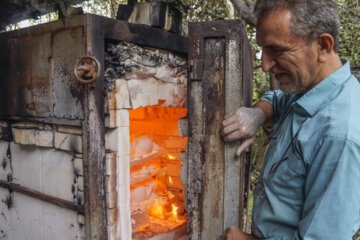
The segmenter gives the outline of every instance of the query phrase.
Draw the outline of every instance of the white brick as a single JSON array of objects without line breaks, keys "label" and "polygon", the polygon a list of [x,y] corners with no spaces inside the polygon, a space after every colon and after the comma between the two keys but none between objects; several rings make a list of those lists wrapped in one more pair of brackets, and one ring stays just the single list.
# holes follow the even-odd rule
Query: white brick
[{"label": "white brick", "polygon": [[78,214],[78,222],[83,225],[85,224],[85,219],[84,215],[80,214]]},{"label": "white brick", "polygon": [[182,118],[178,120],[179,133],[180,137],[187,137],[188,135],[188,119],[186,118]]},{"label": "white brick", "polygon": [[116,174],[117,170],[117,153],[115,152],[111,153],[106,154],[106,175],[108,176]]},{"label": "white brick", "polygon": [[124,109],[120,110],[109,110],[109,115],[106,117],[105,122],[105,126],[111,128],[120,127],[129,126],[129,114],[128,110]]},{"label": "white brick", "polygon": [[106,150],[114,151],[117,152],[121,156],[130,154],[130,141],[129,128],[127,127],[118,127],[120,128],[112,129],[107,129],[105,135],[105,146]]},{"label": "white brick", "polygon": [[43,129],[46,130],[53,130],[53,129],[52,125],[46,124],[44,124]]},{"label": "white brick", "polygon": [[110,226],[118,223],[119,215],[119,208],[115,208],[111,209],[107,209],[107,225],[111,225]]},{"label": "white brick", "polygon": [[[118,157],[118,172],[117,177],[118,175],[118,180],[117,182],[119,187],[131,188],[130,187],[130,157],[129,155],[125,155],[125,156]],[[122,194],[127,194],[125,193],[119,193]]]},{"label": "white brick", "polygon": [[80,191],[84,191],[84,184],[83,177],[82,176],[78,176],[77,179],[77,189]]},{"label": "white brick", "polygon": [[118,109],[131,108],[130,97],[129,91],[128,88],[127,81],[123,79],[120,79],[116,80],[116,86],[107,94],[109,110],[114,110]]},{"label": "white brick", "polygon": [[20,129],[14,128],[12,129],[15,143],[26,145],[35,145],[35,130],[31,129]]},{"label": "white brick", "polygon": [[187,90],[186,85],[175,85],[174,90],[174,101],[172,106],[175,107],[186,107],[187,105]]},{"label": "white brick", "polygon": [[13,123],[12,126],[16,128],[20,128],[31,129],[29,128],[36,129],[43,129],[43,125],[42,123],[28,122],[16,122],[18,123]]},{"label": "white brick", "polygon": [[120,80],[116,80],[116,96],[115,94],[117,106],[117,108],[115,109],[131,108],[130,97],[129,88],[128,90],[128,85],[127,81],[123,79],[118,79]]},{"label": "white brick", "polygon": [[82,160],[83,156],[81,153],[75,153],[72,155],[76,158],[81,158]]},{"label": "white brick", "polygon": [[82,129],[80,127],[66,126],[61,126],[61,125],[57,127],[57,131],[59,132],[73,134],[77,135],[81,135],[82,133]]},{"label": "white brick", "polygon": [[180,152],[179,155],[179,159],[181,163],[187,162],[187,152]]},{"label": "white brick", "polygon": [[77,175],[83,176],[83,159],[79,158],[74,158],[74,170]]},{"label": "white brick", "polygon": [[108,225],[107,228],[108,236],[108,240],[120,240],[121,238],[121,237],[118,230],[118,226],[116,225]]},{"label": "white brick", "polygon": [[106,192],[106,196],[107,206],[109,208],[114,208],[118,206],[118,191],[113,191],[109,192]]},{"label": "white brick", "polygon": [[156,79],[150,78],[152,79],[143,80],[139,80],[135,79],[131,80],[128,81],[128,86],[130,94],[131,104],[132,108],[136,108],[144,106],[154,105],[158,104],[159,98],[159,83]]},{"label": "white brick", "polygon": [[51,131],[36,130],[35,133],[35,144],[36,146],[47,147],[51,147],[51,149],[54,145],[54,133]]},{"label": "white brick", "polygon": [[114,175],[106,176],[106,192],[109,192],[116,191],[118,186],[117,185],[117,177],[115,173]]},{"label": "white brick", "polygon": [[82,153],[82,137],[78,135],[75,135],[66,133],[62,133],[56,132],[55,135],[55,148],[67,151],[74,152]]}]

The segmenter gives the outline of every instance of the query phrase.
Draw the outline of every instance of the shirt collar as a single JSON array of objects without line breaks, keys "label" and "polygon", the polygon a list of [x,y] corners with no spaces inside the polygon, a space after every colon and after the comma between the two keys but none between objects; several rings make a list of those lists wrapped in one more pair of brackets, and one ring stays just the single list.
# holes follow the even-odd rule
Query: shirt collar
[{"label": "shirt collar", "polygon": [[323,104],[327,103],[329,100],[344,82],[345,82],[350,78],[351,74],[350,66],[349,61],[345,59],[341,59],[343,66],[324,79],[296,101],[293,106],[295,111],[303,112],[305,110],[312,117],[318,110],[322,108]]}]

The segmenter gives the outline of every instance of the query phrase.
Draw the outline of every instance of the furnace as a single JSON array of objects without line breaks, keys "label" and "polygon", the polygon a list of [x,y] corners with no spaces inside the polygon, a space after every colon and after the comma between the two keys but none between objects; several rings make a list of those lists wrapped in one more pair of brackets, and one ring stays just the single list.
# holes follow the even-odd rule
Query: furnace
[{"label": "furnace", "polygon": [[84,14],[36,26],[0,34],[0,180],[0,239],[85,239],[132,240],[143,239],[156,240],[209,239],[220,236],[228,226],[246,226],[249,153],[235,159],[236,144],[223,144],[219,131],[223,115],[243,105],[251,106],[252,61],[250,48],[243,25],[238,21],[221,21],[189,25],[189,38],[147,26],[88,14]]}]

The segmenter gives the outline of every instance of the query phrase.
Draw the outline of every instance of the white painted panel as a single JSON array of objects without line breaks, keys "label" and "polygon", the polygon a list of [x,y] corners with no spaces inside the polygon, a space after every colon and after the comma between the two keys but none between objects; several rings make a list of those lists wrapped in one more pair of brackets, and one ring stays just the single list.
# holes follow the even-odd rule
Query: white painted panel
[{"label": "white painted panel", "polygon": [[13,205],[10,209],[3,201],[10,196],[9,191],[0,187],[0,199],[2,200],[0,203],[0,239],[9,240],[69,240],[84,239],[84,229],[78,222],[78,215],[75,211],[68,210],[22,194],[16,193],[11,194],[13,201]]},{"label": "white painted panel", "polygon": [[34,146],[28,146],[11,143],[11,162],[13,173],[13,182],[37,191],[70,201],[74,201],[74,193],[72,192],[75,176],[73,162],[72,163],[73,156],[64,151]]}]

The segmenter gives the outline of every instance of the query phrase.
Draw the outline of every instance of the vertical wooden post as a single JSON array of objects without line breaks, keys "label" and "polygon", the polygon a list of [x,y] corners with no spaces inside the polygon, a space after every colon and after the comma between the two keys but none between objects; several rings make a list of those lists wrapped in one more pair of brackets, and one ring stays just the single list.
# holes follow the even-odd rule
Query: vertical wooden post
[{"label": "vertical wooden post", "polygon": [[215,22],[189,23],[189,62],[188,107],[189,129],[188,156],[188,191],[187,195],[188,215],[188,239],[218,239],[228,227],[233,226],[244,228],[246,216],[249,168],[249,157],[244,154],[239,158],[234,155],[239,142],[229,143],[224,143],[220,135],[221,125],[224,115],[233,111],[239,107],[251,105],[252,79],[253,70],[251,49],[246,36],[243,25],[240,21],[213,21]]},{"label": "vertical wooden post", "polygon": [[[107,240],[106,216],[105,175],[105,138],[104,115],[104,81],[102,72],[99,79],[93,84],[84,85],[84,99],[82,104],[84,117],[82,128],[83,134],[83,151],[84,183],[84,201],[85,223],[85,236],[87,240]],[[84,55],[89,55],[97,58],[102,66],[104,62],[104,35],[102,22],[91,15],[86,15],[84,26],[85,41],[83,47]]]}]

